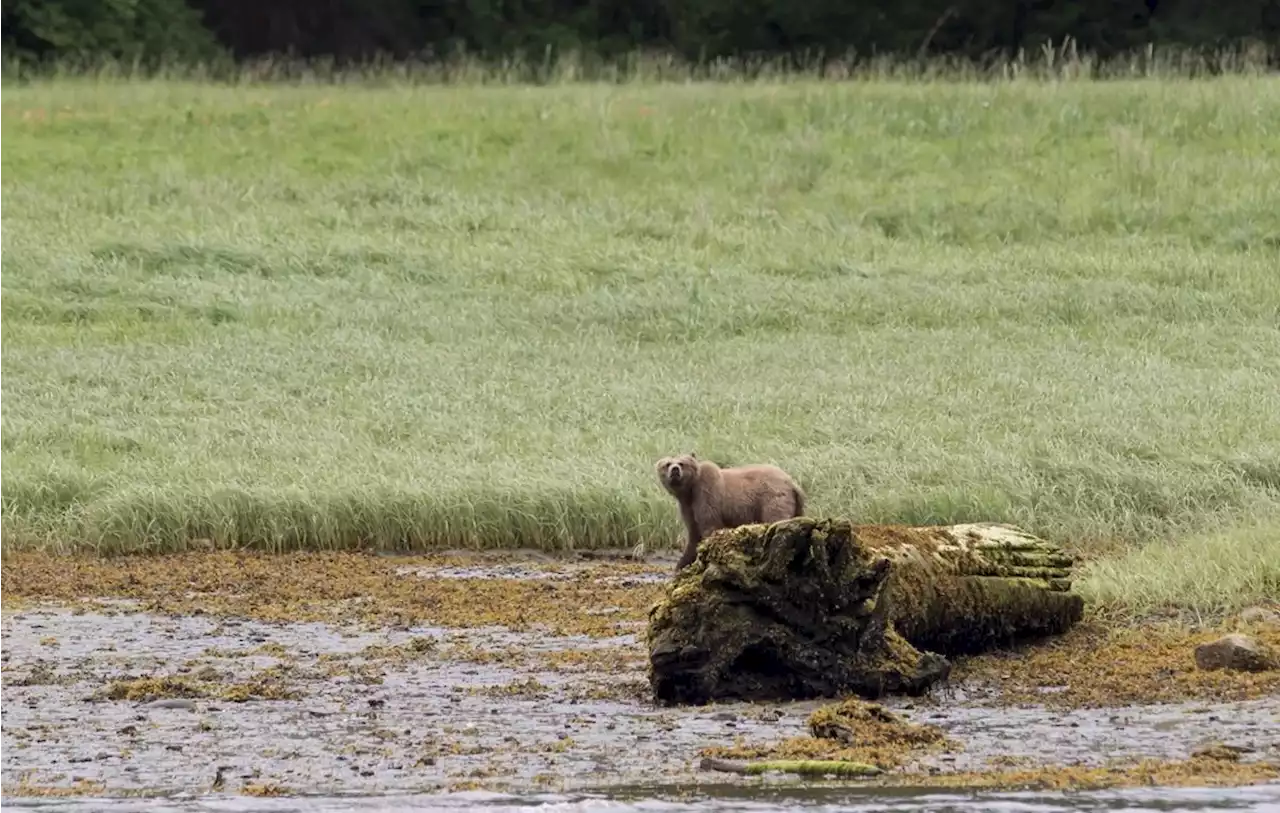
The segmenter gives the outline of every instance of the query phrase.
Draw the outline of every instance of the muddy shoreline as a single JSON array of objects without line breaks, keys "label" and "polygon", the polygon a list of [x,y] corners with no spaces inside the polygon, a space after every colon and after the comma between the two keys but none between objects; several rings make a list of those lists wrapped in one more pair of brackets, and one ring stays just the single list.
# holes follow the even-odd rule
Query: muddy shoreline
[{"label": "muddy shoreline", "polygon": [[[645,678],[644,615],[671,571],[667,556],[639,562],[611,558],[483,557],[260,556],[210,553],[151,559],[94,561],[7,553],[4,560],[2,765],[3,796],[372,794],[528,790],[565,792],[656,783],[671,787],[787,783],[786,777],[746,778],[698,770],[699,755],[709,749],[767,750],[807,738],[807,715],[832,701],[777,704],[728,703],[687,710],[654,707]],[[1191,645],[1218,630],[1148,629],[1131,632],[1083,628],[1045,646],[961,661],[950,684],[922,699],[888,699],[884,704],[911,722],[938,726],[960,747],[907,755],[887,773],[863,784],[950,787],[1116,787],[1138,785],[1245,785],[1280,779],[1280,675],[1197,674],[1187,666]]]}]

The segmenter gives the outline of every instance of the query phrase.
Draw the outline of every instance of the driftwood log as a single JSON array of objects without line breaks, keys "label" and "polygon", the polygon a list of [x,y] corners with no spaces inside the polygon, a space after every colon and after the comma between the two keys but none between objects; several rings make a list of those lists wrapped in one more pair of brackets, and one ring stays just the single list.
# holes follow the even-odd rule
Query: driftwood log
[{"label": "driftwood log", "polygon": [[847,778],[875,776],[884,773],[879,767],[864,763],[844,761],[812,760],[780,760],[749,762],[735,761],[703,757],[700,762],[700,769],[706,771],[716,771],[741,775],[754,776],[772,772],[792,773],[808,777],[819,777],[831,776]]},{"label": "driftwood log", "polygon": [[666,704],[701,704],[717,700],[781,700],[856,695],[872,700],[889,693],[920,694],[950,675],[949,655],[972,653],[1024,639],[1063,632],[1082,617],[1083,600],[1069,590],[1072,561],[1059,547],[1007,525],[977,524],[930,527],[855,525],[843,520],[802,517],[769,525],[752,525],[719,531],[701,542],[695,562],[678,573],[650,612],[647,634],[650,685],[656,700]]}]

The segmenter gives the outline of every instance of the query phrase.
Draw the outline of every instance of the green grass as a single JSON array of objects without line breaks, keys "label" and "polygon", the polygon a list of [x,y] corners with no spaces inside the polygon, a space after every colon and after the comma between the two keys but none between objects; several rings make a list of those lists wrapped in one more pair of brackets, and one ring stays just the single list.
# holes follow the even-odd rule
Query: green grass
[{"label": "green grass", "polygon": [[[403,82],[226,86],[179,81],[96,81],[63,77],[3,89],[3,543],[117,551],[178,549],[194,538],[273,548],[596,547],[676,544],[679,519],[651,473],[655,458],[689,449],[725,463],[774,461],[799,476],[815,513],[903,523],[1006,520],[1087,553],[1258,524],[1280,541],[1280,79],[1240,75],[1208,80],[747,82],[433,86]],[[1275,587],[1279,543],[1255,560]],[[1126,576],[1118,571],[1095,584],[1100,595]]]},{"label": "green grass", "polygon": [[1141,617],[1153,611],[1186,610],[1203,617],[1214,618],[1248,606],[1280,602],[1280,569],[1277,565],[1277,548],[1280,538],[1274,523],[1237,526],[1228,531],[1205,532],[1163,544],[1148,544],[1115,556],[1089,562],[1083,569],[1076,587],[1089,607],[1113,615]]}]

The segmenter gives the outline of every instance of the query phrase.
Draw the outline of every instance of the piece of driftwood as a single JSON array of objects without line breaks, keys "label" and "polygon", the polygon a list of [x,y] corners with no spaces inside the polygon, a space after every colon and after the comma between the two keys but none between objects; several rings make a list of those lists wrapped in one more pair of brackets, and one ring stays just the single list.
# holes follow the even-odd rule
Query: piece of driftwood
[{"label": "piece of driftwood", "polygon": [[1072,560],[1058,546],[1006,525],[978,524],[930,527],[854,525],[845,520],[799,518],[766,525],[752,525],[720,531],[703,540],[694,563],[678,573],[650,612],[647,634],[650,685],[658,702],[698,704],[720,699],[783,700],[855,694],[872,700],[888,693],[920,694],[950,674],[948,655],[977,652],[1021,639],[1062,632],[1081,618],[1084,602],[1070,590]]},{"label": "piece of driftwood", "polygon": [[773,760],[744,762],[705,757],[700,762],[701,771],[714,771],[744,775],[759,775],[769,772],[778,772],[791,773],[809,777],[835,776],[844,778],[874,776],[883,772],[875,765],[848,761],[824,760]]}]

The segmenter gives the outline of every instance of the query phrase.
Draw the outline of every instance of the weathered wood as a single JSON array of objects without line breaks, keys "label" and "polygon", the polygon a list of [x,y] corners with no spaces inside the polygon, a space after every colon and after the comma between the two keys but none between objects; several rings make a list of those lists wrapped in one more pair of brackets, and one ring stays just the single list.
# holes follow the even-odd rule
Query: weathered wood
[{"label": "weathered wood", "polygon": [[1007,525],[977,524],[917,528],[880,525],[855,526],[845,520],[800,518],[768,525],[752,525],[719,532],[702,541],[695,562],[677,575],[649,617],[650,682],[657,700],[668,703],[702,703],[717,699],[795,699],[851,693],[872,699],[887,693],[918,694],[949,675],[950,664],[944,655],[978,651],[1022,638],[1061,632],[1080,619],[1083,603],[1070,589],[1072,559],[1057,546]]},{"label": "weathered wood", "polygon": [[706,771],[714,771],[744,775],[759,775],[770,772],[791,773],[808,777],[836,776],[845,778],[875,776],[883,772],[875,765],[855,762],[834,760],[775,760],[744,762],[704,757],[700,762],[700,769]]},{"label": "weathered wood", "polygon": [[1070,590],[1073,560],[1056,545],[1011,526],[992,522],[932,527],[854,526],[855,541],[890,559],[893,565],[885,590],[894,629],[915,647],[947,655],[980,652],[1018,639],[1060,633],[1080,619],[1083,600]]}]

